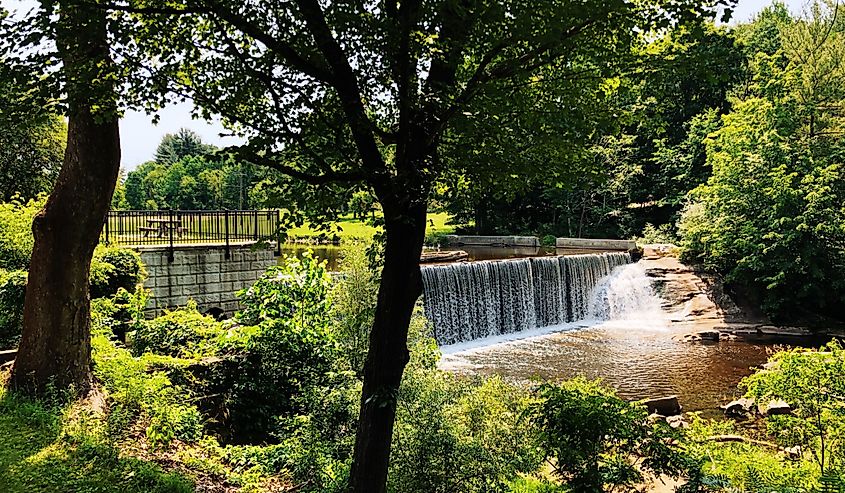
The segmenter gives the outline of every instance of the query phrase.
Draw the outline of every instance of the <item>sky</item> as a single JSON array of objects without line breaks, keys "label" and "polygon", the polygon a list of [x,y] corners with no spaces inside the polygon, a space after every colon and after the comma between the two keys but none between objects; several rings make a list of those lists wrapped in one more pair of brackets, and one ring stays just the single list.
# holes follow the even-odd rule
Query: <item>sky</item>
[{"label": "sky", "polygon": [[[227,133],[219,121],[192,120],[191,113],[191,102],[170,105],[159,112],[160,120],[158,124],[152,124],[152,116],[139,112],[128,111],[120,123],[122,155],[122,166],[127,170],[135,169],[139,164],[152,159],[155,150],[162,137],[168,133],[174,133],[181,128],[188,128],[199,134],[205,142],[221,147],[241,143],[238,139],[230,137],[221,137],[220,133]],[[738,0],[731,23],[748,21],[765,6],[771,4],[771,0]],[[0,0],[4,6],[13,11],[23,6],[30,7],[34,4],[33,0]],[[800,13],[807,0],[783,0],[795,14]]]}]

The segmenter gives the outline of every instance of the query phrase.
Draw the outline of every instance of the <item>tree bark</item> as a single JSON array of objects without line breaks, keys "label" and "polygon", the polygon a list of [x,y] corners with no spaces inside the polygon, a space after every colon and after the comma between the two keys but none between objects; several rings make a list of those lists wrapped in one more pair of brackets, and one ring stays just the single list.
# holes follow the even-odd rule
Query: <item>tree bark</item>
[{"label": "tree bark", "polygon": [[407,344],[408,330],[415,303],[422,292],[422,282],[419,264],[426,227],[426,193],[415,201],[407,198],[418,187],[396,187],[401,191],[386,198],[380,198],[385,214],[385,253],[377,305],[365,367],[361,405],[349,489],[355,493],[385,493],[398,391],[404,369],[409,359]]},{"label": "tree bark", "polygon": [[62,69],[68,101],[68,127],[66,151],[61,171],[44,209],[35,217],[32,227],[35,241],[30,267],[24,308],[22,337],[11,380],[13,387],[29,394],[43,393],[50,385],[60,389],[70,388],[77,392],[85,392],[90,386],[89,268],[116,184],[120,162],[120,146],[113,77],[107,72],[112,69],[106,32],[105,10],[74,5],[60,5],[56,42],[63,64]]}]

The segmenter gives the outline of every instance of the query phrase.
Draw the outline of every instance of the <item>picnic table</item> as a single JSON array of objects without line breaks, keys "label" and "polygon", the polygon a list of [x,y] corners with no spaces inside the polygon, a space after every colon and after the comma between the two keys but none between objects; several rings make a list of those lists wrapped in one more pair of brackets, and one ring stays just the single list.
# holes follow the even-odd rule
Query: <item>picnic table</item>
[{"label": "picnic table", "polygon": [[147,237],[151,232],[155,232],[158,237],[163,237],[169,234],[171,230],[175,231],[177,235],[181,238],[183,230],[182,231],[181,219],[166,219],[152,218],[147,220],[147,227],[140,227],[140,231],[144,231],[144,237]]}]

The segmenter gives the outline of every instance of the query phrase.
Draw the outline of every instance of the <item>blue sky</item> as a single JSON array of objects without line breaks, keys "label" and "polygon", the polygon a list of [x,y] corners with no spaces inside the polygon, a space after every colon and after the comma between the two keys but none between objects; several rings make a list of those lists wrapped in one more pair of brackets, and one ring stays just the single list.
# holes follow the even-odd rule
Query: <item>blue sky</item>
[{"label": "blue sky", "polygon": [[[160,122],[153,125],[151,116],[138,112],[128,112],[120,123],[122,152],[122,165],[125,169],[130,170],[151,159],[160,140],[166,133],[173,133],[184,127],[195,131],[207,142],[222,147],[240,142],[232,137],[223,138],[219,136],[226,131],[218,121],[211,122],[191,119],[191,103],[182,103],[167,107],[160,112]],[[732,23],[746,21],[750,19],[765,6],[771,4],[771,0],[739,0],[734,13]],[[32,0],[0,0],[3,6],[12,11],[22,8],[30,8],[36,3]],[[784,0],[794,13],[800,13],[802,6],[806,4],[806,0]]]}]

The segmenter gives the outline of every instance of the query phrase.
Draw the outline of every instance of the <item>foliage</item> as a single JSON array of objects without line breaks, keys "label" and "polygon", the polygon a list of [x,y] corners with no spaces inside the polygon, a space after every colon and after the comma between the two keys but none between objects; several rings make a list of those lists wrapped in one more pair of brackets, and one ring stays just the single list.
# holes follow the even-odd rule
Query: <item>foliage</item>
[{"label": "foliage", "polygon": [[762,404],[772,400],[782,400],[794,407],[791,414],[772,416],[766,419],[769,431],[784,447],[798,447],[803,457],[813,461],[821,476],[836,474],[845,479],[845,440],[845,402],[842,398],[845,393],[845,384],[840,377],[845,369],[845,351],[839,342],[834,341],[819,350],[808,350],[796,349],[778,352],[770,361],[770,368],[759,371],[744,379],[741,385],[746,388],[747,394]]},{"label": "foliage", "polygon": [[531,399],[529,391],[511,386],[498,378],[472,380],[430,368],[412,368],[407,371],[400,390],[388,488],[395,493],[463,491],[468,492],[504,491],[508,483],[516,478],[518,473],[534,472],[538,467],[541,459],[533,426],[521,417]]},{"label": "foliage", "polygon": [[[728,279],[759,292],[766,312],[781,319],[817,315],[840,316],[845,287],[842,281],[845,265],[845,227],[843,158],[841,109],[845,101],[845,24],[832,5],[815,4],[810,18],[796,21],[784,20],[782,7],[768,11],[761,17],[759,29],[744,33],[766,50],[756,53],[752,66],[753,78],[748,92],[734,103],[732,112],[722,117],[722,126],[707,139],[707,163],[713,170],[708,182],[695,189],[680,225],[685,260],[699,262],[727,274]],[[777,43],[769,38],[777,32]]]},{"label": "foliage", "polygon": [[33,218],[43,207],[46,200],[46,195],[25,202],[17,198],[13,198],[11,202],[0,203],[0,269],[27,269],[34,242],[31,229]]},{"label": "foliage", "polygon": [[147,274],[139,254],[131,249],[119,247],[109,247],[100,245],[95,250],[92,260],[89,278],[92,298],[106,297],[114,295],[121,289],[134,292],[137,285],[143,282]]},{"label": "foliage", "polygon": [[637,238],[637,243],[644,244],[671,244],[677,242],[677,238],[672,229],[671,225],[666,224],[656,227],[650,223],[646,223],[641,237]]},{"label": "foliage", "polygon": [[845,251],[840,246],[845,239],[845,211],[841,206],[845,198],[842,175],[842,163],[813,152],[795,133],[800,125],[791,104],[752,98],[737,104],[733,113],[724,117],[724,124],[709,145],[708,159],[714,171],[707,183],[693,192],[693,200],[680,224],[684,260],[697,261],[727,274],[729,280],[752,287],[761,292],[765,310],[774,317],[798,316],[808,313],[835,314],[845,299],[845,287],[842,283],[845,265]]},{"label": "foliage", "polygon": [[128,173],[123,185],[125,189],[126,204],[129,209],[179,209],[190,210],[258,208],[261,204],[261,195],[256,187],[268,175],[253,167],[224,158],[217,158],[207,155],[187,155],[172,163],[164,163],[153,161],[144,163]]},{"label": "foliage", "polygon": [[[122,324],[118,320],[114,321],[116,333],[123,335],[128,328],[129,312],[137,309],[129,305],[131,297],[128,292],[135,292],[136,288],[147,275],[138,253],[131,250],[122,248],[100,246],[95,251],[92,261],[89,280],[92,298],[105,298],[117,295],[115,303],[122,306]],[[15,347],[21,335],[23,310],[27,276],[25,270],[5,271],[0,267],[0,348]],[[2,255],[6,258],[21,257],[25,253],[18,251],[5,251]],[[27,261],[30,255],[27,251],[26,255]],[[20,235],[25,239],[27,235]],[[31,238],[31,232],[27,237]]]},{"label": "foliage", "polygon": [[17,346],[22,331],[23,309],[27,276],[25,271],[6,271],[0,270],[0,349],[12,348]]},{"label": "foliage", "polygon": [[189,301],[188,305],[166,313],[151,320],[140,323],[133,335],[131,347],[133,354],[139,356],[147,352],[176,357],[182,357],[205,356],[213,353],[213,348],[210,344],[216,337],[224,331],[220,323],[210,316],[199,313],[195,302]]},{"label": "foliage", "polygon": [[203,143],[199,135],[189,129],[180,128],[175,135],[169,133],[164,135],[156,149],[155,154],[155,162],[168,166],[174,164],[187,157],[198,156],[202,156],[211,153],[216,149],[213,146]]},{"label": "foliage", "polygon": [[749,430],[738,427],[733,421],[704,419],[695,414],[689,414],[689,426],[684,432],[686,446],[695,454],[706,459],[702,467],[703,474],[702,483],[717,491],[757,492],[774,491],[787,493],[796,492],[819,491],[818,471],[810,462],[791,460],[785,455],[774,448],[748,442],[716,442],[713,437],[727,435],[738,436]]},{"label": "foliage", "polygon": [[37,76],[28,70],[13,67],[5,57],[0,58],[0,126],[3,130],[0,134],[0,202],[7,202],[14,199],[26,202],[50,191],[62,165],[67,131],[64,120],[56,114],[53,102],[45,99],[38,91],[33,90],[32,85],[37,83]]},{"label": "foliage", "polygon": [[697,479],[698,461],[681,446],[672,444],[677,435],[663,422],[649,420],[646,408],[640,404],[624,401],[598,382],[575,379],[558,385],[544,384],[539,388],[539,401],[531,406],[530,415],[533,422],[539,429],[541,446],[547,457],[553,460],[555,472],[574,492],[602,491],[605,485],[630,487],[642,482],[644,471],[674,477],[687,477],[693,484]]},{"label": "foliage", "polygon": [[82,401],[63,404],[29,400],[0,386],[0,490],[9,493],[27,493],[36,491],[44,493],[62,493],[70,491],[77,493],[188,493],[194,491],[194,483],[178,473],[165,471],[154,463],[121,454],[107,435],[101,421],[101,415]]},{"label": "foliage", "polygon": [[361,377],[368,347],[370,329],[374,320],[379,275],[370,268],[370,263],[362,244],[354,247],[345,249],[340,264],[340,276],[333,286],[331,294],[335,333],[345,359],[355,373]]},{"label": "foliage", "polygon": [[238,292],[238,297],[245,308],[236,316],[240,322],[247,325],[255,325],[265,321],[291,319],[294,315],[299,318],[297,322],[301,325],[309,325],[314,320],[318,320],[325,315],[330,303],[328,295],[330,290],[331,278],[325,267],[325,261],[320,261],[313,256],[312,252],[306,251],[300,256],[284,256],[277,266],[270,267],[261,278],[250,287]]},{"label": "foliage", "polygon": [[108,393],[112,410],[109,416],[110,433],[118,436],[129,432],[137,426],[145,430],[146,439],[154,447],[165,447],[174,439],[196,441],[202,433],[201,415],[195,406],[184,403],[185,390],[173,384],[163,371],[149,371],[150,361],[143,358],[136,358],[126,349],[115,345],[111,339],[112,328],[107,324],[115,319],[116,314],[114,304],[96,301],[92,306],[92,357],[95,362],[93,374]]}]

